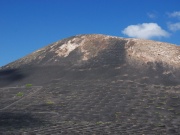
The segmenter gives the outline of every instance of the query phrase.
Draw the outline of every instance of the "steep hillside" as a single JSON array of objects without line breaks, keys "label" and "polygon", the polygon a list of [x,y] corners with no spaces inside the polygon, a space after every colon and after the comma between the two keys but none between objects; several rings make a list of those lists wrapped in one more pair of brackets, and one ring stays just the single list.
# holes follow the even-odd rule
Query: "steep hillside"
[{"label": "steep hillside", "polygon": [[124,135],[135,134],[139,135],[146,134],[151,134],[155,135],[164,134],[172,135],[180,133],[180,47],[175,45],[155,41],[136,39],[129,39],[103,35],[97,35],[80,35],[61,40],[7,65],[1,67],[0,72],[0,134],[5,135],[11,134],[16,135],[82,135],[80,134],[90,135],[94,134],[99,135]]},{"label": "steep hillside", "polygon": [[[99,78],[106,79],[110,77],[116,79],[114,80],[121,79],[123,75],[128,74],[129,76],[125,79],[132,79],[142,83],[160,84],[169,85],[178,85],[180,82],[180,72],[179,74],[180,66],[180,47],[171,44],[153,41],[137,39],[129,39],[103,35],[79,35],[65,39],[64,39],[49,45],[29,55],[7,65],[3,67],[0,72],[1,76],[0,86],[19,83],[32,83],[39,84],[46,83],[52,80],[60,77],[66,79],[66,77],[75,79],[79,79],[90,78],[88,79]],[[22,80],[17,82],[16,80]]]}]

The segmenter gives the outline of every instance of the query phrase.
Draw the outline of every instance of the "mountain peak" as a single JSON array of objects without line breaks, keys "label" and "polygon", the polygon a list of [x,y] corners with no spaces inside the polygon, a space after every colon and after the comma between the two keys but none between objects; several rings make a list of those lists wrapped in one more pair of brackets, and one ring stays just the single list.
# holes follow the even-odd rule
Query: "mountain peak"
[{"label": "mountain peak", "polygon": [[[127,38],[123,38],[112,36],[97,34],[86,34],[82,35],[79,35],[58,41],[36,51],[29,55],[18,60],[14,63],[7,65],[10,67],[17,67],[25,65],[32,65],[36,66],[47,65],[52,65],[50,64],[57,65],[62,64],[63,61],[64,65],[66,60],[72,64],[82,63],[96,57],[104,51],[111,50],[113,49],[117,51],[117,50],[125,55],[124,58],[129,63],[137,63],[135,64],[141,63],[156,62],[160,62],[165,63],[171,66],[179,67],[180,63],[180,47],[171,44],[160,42],[148,40],[140,39]],[[122,50],[125,52],[121,52]],[[69,60],[72,59],[73,61]]]},{"label": "mountain peak", "polygon": [[75,36],[65,39],[58,41],[47,46],[34,52],[33,53],[22,58],[16,61],[16,64],[14,63],[9,64],[8,66],[11,67],[16,67],[24,65],[37,65],[35,66],[43,65],[47,65],[54,64],[58,65],[60,61],[67,58],[71,56],[71,54],[76,53],[77,55],[81,55],[78,60],[86,61],[91,58],[96,56],[98,53],[100,51],[106,48],[110,45],[109,40],[113,39],[122,40],[122,38],[115,37],[113,36],[109,36],[98,34],[86,34],[82,35],[79,35]]},{"label": "mountain peak", "polygon": [[[115,77],[121,76],[121,74],[132,74],[131,78],[137,79],[137,76],[141,77],[150,78],[145,82],[158,83],[163,83],[170,84],[168,83],[179,84],[180,82],[180,47],[175,45],[166,43],[148,40],[140,39],[127,38],[123,38],[112,36],[97,34],[91,34],[87,35],[79,35],[71,37],[55,42],[24,57],[1,68],[5,70],[8,69],[21,69],[26,70],[27,68],[30,70],[38,68],[37,73],[41,68],[42,72],[45,68],[48,75],[53,74],[49,68],[60,67],[55,69],[59,72],[59,69],[64,70],[69,74],[73,71],[83,71],[92,72],[91,77],[96,76],[97,69],[105,72],[98,76],[99,77],[108,74]],[[48,81],[47,80],[41,81],[43,82]]]}]

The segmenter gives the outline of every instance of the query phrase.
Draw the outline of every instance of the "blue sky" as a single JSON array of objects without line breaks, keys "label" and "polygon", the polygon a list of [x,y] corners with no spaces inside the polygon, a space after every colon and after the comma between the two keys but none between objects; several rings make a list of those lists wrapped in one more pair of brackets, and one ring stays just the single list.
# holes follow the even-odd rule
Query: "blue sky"
[{"label": "blue sky", "polygon": [[103,34],[122,37],[131,37],[149,39],[180,45],[180,0],[0,0],[0,66],[2,66],[26,55],[51,43],[70,36],[81,34]]}]

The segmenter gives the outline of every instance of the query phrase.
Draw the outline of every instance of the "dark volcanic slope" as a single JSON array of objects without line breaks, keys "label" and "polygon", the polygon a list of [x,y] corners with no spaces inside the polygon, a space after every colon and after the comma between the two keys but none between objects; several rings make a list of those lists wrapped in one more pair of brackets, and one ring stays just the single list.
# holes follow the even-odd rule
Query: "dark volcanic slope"
[{"label": "dark volcanic slope", "polygon": [[162,134],[178,134],[180,131],[180,54],[180,47],[164,43],[146,40],[134,39],[127,39],[102,35],[79,35],[56,42],[29,55],[5,66],[0,68],[0,134],[56,134],[78,134],[103,134]]},{"label": "dark volcanic slope", "polygon": [[59,78],[66,79],[86,79],[84,78],[92,79],[97,78],[108,79],[106,78],[122,79],[122,76],[128,74],[127,79],[132,79],[142,83],[162,84],[167,85],[176,85],[180,84],[180,48],[177,46],[165,43],[158,42],[145,40],[135,39],[127,39],[109,36],[101,35],[80,35],[61,40],[37,51],[25,57],[7,65],[3,67],[0,71],[1,78],[0,79],[0,86],[5,86],[19,83],[21,84],[28,83],[32,83],[37,85],[44,84],[49,82],[53,79]]}]

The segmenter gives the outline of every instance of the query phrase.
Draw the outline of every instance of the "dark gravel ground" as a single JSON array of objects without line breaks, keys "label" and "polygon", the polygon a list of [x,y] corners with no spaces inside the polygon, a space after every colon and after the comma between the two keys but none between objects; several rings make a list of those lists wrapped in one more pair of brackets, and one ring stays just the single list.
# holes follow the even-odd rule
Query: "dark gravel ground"
[{"label": "dark gravel ground", "polygon": [[[79,134],[100,135],[111,134],[115,135],[124,134],[158,134],[180,134],[180,85],[174,86],[152,85],[138,83],[134,80],[107,80],[98,79],[96,80],[79,80],[73,81],[58,79],[52,81],[48,85],[43,87],[39,86],[33,86],[29,88],[23,87],[5,87],[0,89],[1,93],[0,116],[0,133],[12,135],[16,134],[33,135],[39,134],[46,135],[54,134],[71,135]],[[17,96],[18,91],[24,93],[23,96]]]}]

